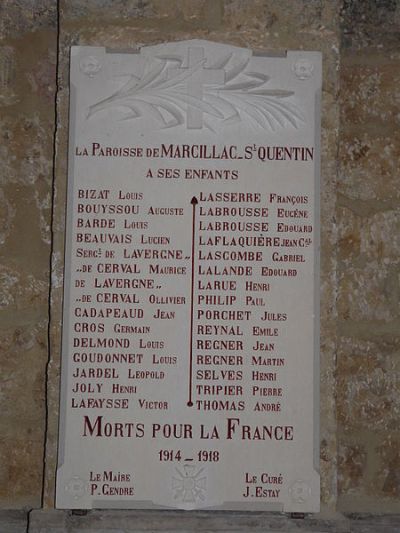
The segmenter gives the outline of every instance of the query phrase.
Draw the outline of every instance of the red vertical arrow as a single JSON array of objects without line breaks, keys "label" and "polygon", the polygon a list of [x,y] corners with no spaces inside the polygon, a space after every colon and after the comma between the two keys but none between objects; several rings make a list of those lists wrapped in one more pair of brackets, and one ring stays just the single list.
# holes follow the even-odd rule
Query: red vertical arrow
[{"label": "red vertical arrow", "polygon": [[194,294],[195,272],[195,240],[196,218],[196,208],[198,201],[195,196],[191,199],[192,209],[192,238],[191,261],[191,298],[190,321],[190,343],[189,366],[189,398],[187,404],[191,408],[193,405],[192,397],[193,387],[193,342],[194,330],[193,332],[194,324]]}]

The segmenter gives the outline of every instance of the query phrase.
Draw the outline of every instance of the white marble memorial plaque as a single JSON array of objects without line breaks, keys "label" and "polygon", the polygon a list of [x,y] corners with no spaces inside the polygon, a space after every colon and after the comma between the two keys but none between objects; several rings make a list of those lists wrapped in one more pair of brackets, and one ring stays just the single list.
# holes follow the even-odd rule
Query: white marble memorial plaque
[{"label": "white marble memorial plaque", "polygon": [[273,510],[291,512],[315,512],[319,510],[318,381],[319,119],[321,79],[321,53],[294,51],[270,54],[203,41],[197,40],[144,47],[138,53],[113,51],[98,47],[73,47],[71,57],[70,137],[64,302],[60,436],[57,494],[57,508],[149,508]]}]

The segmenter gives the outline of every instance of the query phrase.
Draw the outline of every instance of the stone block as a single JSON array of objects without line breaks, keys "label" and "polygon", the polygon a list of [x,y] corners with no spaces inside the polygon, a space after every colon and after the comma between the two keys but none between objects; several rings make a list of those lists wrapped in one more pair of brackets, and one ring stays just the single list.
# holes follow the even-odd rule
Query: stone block
[{"label": "stone block", "polygon": [[392,128],[400,125],[399,107],[400,97],[400,56],[396,61],[395,57],[386,63],[382,55],[382,63],[374,65],[370,64],[357,64],[343,65],[341,70],[342,90],[341,98],[342,102],[341,111],[341,120],[344,125],[354,130],[354,126],[359,126],[361,131],[370,130],[372,134],[376,128],[387,129],[389,133]]},{"label": "stone block", "polygon": [[3,533],[26,533],[27,529],[27,512],[22,510],[9,510],[1,511],[0,509],[0,531]]},{"label": "stone block", "polygon": [[42,120],[39,114],[24,115],[7,113],[2,116],[1,121],[3,140],[1,154],[5,164],[1,179],[3,185],[14,184],[12,185],[43,187],[43,181],[48,190],[51,181],[52,169],[52,157],[51,150],[53,129],[47,120]]},{"label": "stone block", "polygon": [[[338,314],[342,320],[348,320],[359,321],[363,320],[388,322],[400,316],[400,282],[397,261],[387,264],[376,259],[365,259],[361,256],[358,264],[344,266],[339,278],[338,303]],[[356,237],[351,234],[347,239],[345,245],[350,247],[353,243],[357,245]]]},{"label": "stone block", "polygon": [[360,209],[364,209],[365,213],[392,207],[398,207],[400,203],[400,190],[398,186],[398,167],[397,162],[400,158],[400,130],[397,126],[389,131],[372,133],[361,128],[356,132],[343,132],[340,143],[340,150],[341,166],[338,184],[338,192],[353,200],[369,201],[371,203],[360,204]]},{"label": "stone block", "polygon": [[[5,330],[0,330],[0,344],[2,375],[2,386],[0,394],[2,405],[2,415],[12,420],[18,412],[24,419],[31,418],[42,424],[39,417],[44,407],[44,379],[43,372],[47,354],[47,325],[45,321],[39,323],[27,323],[16,325]],[[33,408],[30,414],[29,408]]]},{"label": "stone block", "polygon": [[2,459],[0,467],[0,503],[7,508],[20,508],[24,506],[36,506],[40,504],[41,487],[43,471],[44,420],[44,390],[45,382],[44,373],[46,353],[47,324],[43,323],[26,323],[0,330],[0,357],[2,372],[0,398],[2,409],[2,415],[0,425],[0,447]]},{"label": "stone block", "polygon": [[332,29],[335,23],[336,17],[336,6],[332,6],[324,5],[320,2],[301,0],[294,2],[290,0],[284,0],[281,2],[265,2],[262,0],[253,0],[251,3],[246,0],[224,0],[224,17],[231,25],[238,24],[241,26],[241,22],[245,21],[246,25],[253,25],[259,29],[266,29],[272,32],[278,32],[283,30],[284,24],[288,19],[297,20],[297,24],[296,29],[301,30],[312,27],[319,28],[319,23],[326,15],[329,10],[332,16],[325,19],[327,25],[324,29]]},{"label": "stone block", "polygon": [[356,444],[352,445],[339,443],[338,450],[338,492],[340,495],[350,493],[359,492],[363,486],[366,464],[367,452],[366,454],[365,446]]},{"label": "stone block", "polygon": [[[372,483],[374,487],[378,487],[384,496],[394,498],[398,501],[400,496],[400,433],[393,432],[385,436],[374,450],[377,458],[376,464],[376,468],[373,474]],[[397,413],[399,410],[397,407]]]},{"label": "stone block", "polygon": [[397,431],[400,423],[400,382],[398,378],[400,369],[400,335],[387,338],[377,338],[373,341],[360,340],[341,337],[338,347],[337,380],[337,392],[338,422],[341,429],[345,432],[360,432],[367,427],[373,432],[386,431]]},{"label": "stone block", "polygon": [[226,513],[222,512],[210,513],[179,513],[172,511],[93,511],[81,516],[62,511],[48,510],[35,510],[31,512],[29,533],[127,533],[131,532],[140,533],[161,531],[187,533],[195,531],[200,531],[204,533],[215,533],[219,532],[230,533],[249,533],[253,531],[266,531],[273,533],[397,533],[400,523],[400,516],[391,514],[379,516],[372,516],[368,514],[350,514],[346,516],[338,515],[329,519],[319,516],[294,519],[284,515],[273,515],[266,513],[258,513],[254,515],[243,513]]},{"label": "stone block", "polygon": [[284,514],[229,512],[217,512],[210,513],[202,512],[150,511],[90,511],[86,514],[81,515],[60,511],[32,511],[31,516],[31,524],[30,533],[62,533],[66,532],[75,533],[81,532],[90,533],[120,533],[171,532],[187,533],[195,531],[200,531],[204,533],[218,532],[231,533],[246,533],[260,531],[267,531],[271,533],[350,533],[349,522],[341,517],[337,519],[326,519],[318,516],[295,520]]},{"label": "stone block", "polygon": [[351,521],[351,533],[395,533],[400,530],[400,516],[391,514],[377,516],[350,514],[348,516]]},{"label": "stone block", "polygon": [[400,14],[400,7],[397,0],[382,0],[376,1],[354,0],[345,0],[342,5],[341,15],[342,17],[343,46],[350,50],[361,50],[367,47],[379,49],[385,46],[387,50],[392,49],[398,49],[399,26]]},{"label": "stone block", "polygon": [[400,279],[398,273],[398,269],[400,261],[400,240],[399,236],[400,224],[399,210],[395,209],[388,209],[386,204],[367,200],[354,200],[340,196],[337,212],[338,216],[338,243],[339,263],[340,267],[338,281],[338,313],[341,321],[371,321],[375,320],[389,322],[398,319],[400,312],[399,298],[400,294]]},{"label": "stone block", "polygon": [[19,37],[22,33],[36,31],[43,28],[52,27],[56,26],[57,10],[57,4],[52,0],[39,0],[32,2],[29,0],[20,0],[17,2],[14,0],[2,0],[0,7],[0,39],[8,37],[12,38]]},{"label": "stone block", "polygon": [[4,245],[11,231],[15,214],[15,209],[12,204],[9,200],[4,193],[4,190],[0,190],[0,245]]},{"label": "stone block", "polygon": [[7,418],[2,421],[0,443],[2,461],[0,465],[0,497],[1,505],[7,509],[19,509],[36,507],[40,506],[41,485],[43,470],[43,464],[40,460],[43,456],[43,421],[34,422],[18,417],[19,424],[13,423]]},{"label": "stone block", "polygon": [[73,2],[69,2],[64,12],[65,17],[71,20],[83,17],[95,17],[104,20],[108,20],[117,18],[123,20],[129,18],[139,18],[155,15],[152,0],[74,0]]},{"label": "stone block", "polygon": [[[33,274],[25,274],[15,267],[11,268],[3,265],[0,269],[0,289],[1,293],[0,300],[0,314],[4,316],[2,325],[4,326],[12,322],[13,317],[5,313],[11,310],[16,311],[21,311],[24,317],[30,316],[38,318],[40,315],[40,306],[44,314],[45,305],[48,289],[46,281],[42,279],[37,279]],[[37,305],[37,307],[29,309],[29,304]]]},{"label": "stone block", "polygon": [[[371,523],[366,523],[370,528],[374,523],[377,531],[381,531],[378,526],[379,522],[375,522],[381,513],[395,513],[399,511],[399,433],[393,430],[387,431],[376,429],[372,423],[369,427],[364,425],[364,429],[353,429],[340,435],[338,481],[339,487],[338,506],[346,512],[358,508],[360,512],[368,512],[375,515],[371,517]],[[388,531],[398,531],[395,528]],[[396,518],[400,520],[400,513]],[[356,527],[354,531],[359,531]]]}]

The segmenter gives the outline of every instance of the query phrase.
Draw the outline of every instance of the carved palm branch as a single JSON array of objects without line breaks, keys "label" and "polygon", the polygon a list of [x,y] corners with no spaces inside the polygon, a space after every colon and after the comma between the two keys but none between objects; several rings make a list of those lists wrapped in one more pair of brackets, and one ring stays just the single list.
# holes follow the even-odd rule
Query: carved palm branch
[{"label": "carved palm branch", "polygon": [[[128,110],[123,120],[135,119],[149,114],[160,123],[164,129],[184,124],[188,106],[197,109],[211,118],[226,124],[241,120],[245,114],[257,125],[266,129],[275,130],[288,124],[295,128],[304,120],[300,110],[293,104],[286,100],[294,94],[292,91],[265,88],[271,78],[261,73],[245,72],[249,58],[239,61],[228,69],[228,64],[233,62],[233,53],[212,64],[211,69],[225,69],[225,85],[206,84],[201,98],[187,94],[186,87],[187,80],[194,74],[205,67],[206,59],[201,60],[191,67],[182,69],[183,58],[179,56],[158,56],[156,64],[152,61],[152,69],[146,69],[141,77],[130,75],[128,81],[117,91],[89,107],[88,118],[101,111],[114,107],[121,107]],[[205,121],[205,125],[212,129],[209,121]]]}]

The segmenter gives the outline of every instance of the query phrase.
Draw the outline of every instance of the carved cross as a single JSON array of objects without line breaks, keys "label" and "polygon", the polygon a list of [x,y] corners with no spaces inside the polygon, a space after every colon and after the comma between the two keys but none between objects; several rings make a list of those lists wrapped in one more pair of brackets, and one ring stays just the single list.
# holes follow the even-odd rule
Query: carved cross
[{"label": "carved cross", "polygon": [[[200,100],[203,100],[203,85],[225,84],[225,71],[222,69],[212,69],[201,66],[186,80],[187,84],[187,94]],[[188,69],[200,64],[204,65],[205,61],[204,48],[200,47],[190,47],[188,50],[188,66],[184,67],[169,69],[168,72],[171,76],[182,73]],[[193,106],[188,105],[187,114],[187,129],[201,129],[203,125],[203,111]]]}]

